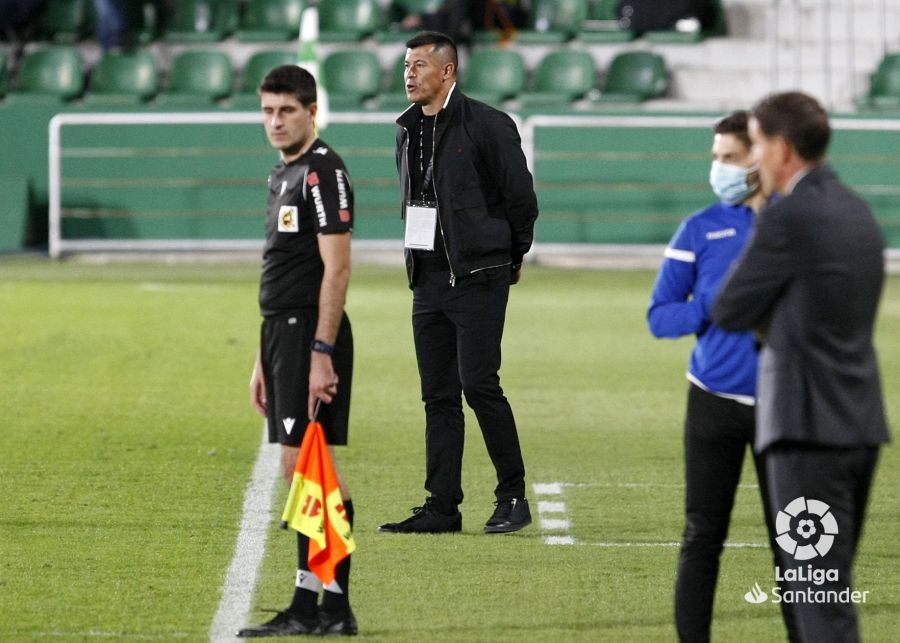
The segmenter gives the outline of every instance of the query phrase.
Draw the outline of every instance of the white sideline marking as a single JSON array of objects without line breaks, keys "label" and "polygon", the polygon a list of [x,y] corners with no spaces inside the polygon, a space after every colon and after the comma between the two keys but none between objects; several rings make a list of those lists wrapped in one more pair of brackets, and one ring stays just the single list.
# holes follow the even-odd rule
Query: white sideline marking
[{"label": "white sideline marking", "polygon": [[[570,529],[570,522],[567,518],[565,502],[559,500],[547,501],[538,500],[538,517],[542,531],[560,531],[564,534],[544,536],[544,543],[548,545],[576,545],[576,539],[564,533]],[[558,482],[533,484],[533,490],[536,495],[560,496],[566,483]],[[547,517],[547,514],[557,514],[563,517]]]},{"label": "white sideline marking", "polygon": [[280,447],[276,444],[269,444],[265,424],[262,441],[250,481],[245,492],[242,518],[233,556],[222,589],[222,597],[209,631],[210,641],[238,641],[235,635],[238,629],[246,625],[259,569],[264,553],[270,522],[275,484],[280,472]]},{"label": "white sideline marking", "polygon": [[563,519],[541,518],[540,520],[542,529],[547,530],[564,531],[570,529],[570,523],[568,519]]},{"label": "white sideline marking", "polygon": [[170,640],[174,638],[180,639],[189,638],[191,635],[185,632],[169,632],[158,634],[146,634],[93,630],[73,632],[56,630],[48,632],[34,632],[30,636],[34,638],[70,638],[74,637],[83,638],[113,638],[123,640]]},{"label": "white sideline marking", "polygon": [[561,502],[545,501],[538,501],[538,514],[551,513],[565,513],[565,503]]},{"label": "white sideline marking", "polygon": [[[598,547],[615,548],[648,547],[655,547],[672,548],[681,546],[681,542],[580,542],[579,544]],[[725,543],[723,547],[730,548],[764,548],[768,546],[763,543]]]},{"label": "white sideline marking", "polygon": [[561,495],[563,483],[556,482],[554,483],[537,483],[533,484],[533,489],[536,495]]},{"label": "white sideline marking", "polygon": [[[565,487],[582,488],[685,488],[685,483],[641,483],[635,482],[613,483],[594,482],[592,483],[554,483]],[[759,489],[758,484],[739,484],[737,488],[750,489]]]}]

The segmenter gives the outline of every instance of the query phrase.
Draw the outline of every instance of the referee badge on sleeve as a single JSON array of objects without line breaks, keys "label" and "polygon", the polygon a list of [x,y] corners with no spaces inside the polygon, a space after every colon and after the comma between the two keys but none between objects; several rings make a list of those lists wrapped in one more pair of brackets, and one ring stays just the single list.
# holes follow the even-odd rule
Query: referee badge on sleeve
[{"label": "referee badge on sleeve", "polygon": [[278,231],[281,232],[295,233],[299,231],[298,207],[294,206],[282,205],[279,211],[278,220]]}]

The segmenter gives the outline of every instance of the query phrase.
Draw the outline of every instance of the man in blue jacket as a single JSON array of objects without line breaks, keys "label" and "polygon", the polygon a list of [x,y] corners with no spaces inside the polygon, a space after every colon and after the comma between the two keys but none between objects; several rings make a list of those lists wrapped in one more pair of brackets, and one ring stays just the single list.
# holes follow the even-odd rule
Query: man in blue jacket
[{"label": "man in blue jacket", "polygon": [[519,281],[523,258],[532,245],[534,223],[538,213],[536,197],[516,126],[507,114],[462,95],[456,83],[457,49],[451,38],[438,32],[421,32],[407,43],[405,72],[406,94],[412,105],[398,118],[397,163],[400,174],[408,281],[413,291],[413,332],[426,417],[426,502],[404,521],[381,525],[381,533],[437,533],[461,531],[462,521],[458,506],[463,500],[461,475],[464,435],[463,394],[476,416],[497,475],[496,508],[483,529],[487,534],[517,531],[532,522],[525,494],[525,471],[513,412],[500,386],[501,343],[510,285]]},{"label": "man in blue jacket", "polygon": [[684,439],[686,488],[686,524],[682,541],[675,592],[676,627],[681,641],[708,641],[721,551],[725,540],[746,449],[753,444],[755,426],[754,411],[757,364],[757,349],[752,332],[727,332],[711,322],[711,310],[717,290],[733,262],[738,258],[754,225],[755,213],[764,202],[756,171],[752,166],[747,112],[737,111],[723,118],[714,125],[710,185],[720,201],[684,220],[668,246],[654,287],[648,313],[649,330],[658,338],[675,338],[692,334],[697,337],[687,374],[689,385]]}]

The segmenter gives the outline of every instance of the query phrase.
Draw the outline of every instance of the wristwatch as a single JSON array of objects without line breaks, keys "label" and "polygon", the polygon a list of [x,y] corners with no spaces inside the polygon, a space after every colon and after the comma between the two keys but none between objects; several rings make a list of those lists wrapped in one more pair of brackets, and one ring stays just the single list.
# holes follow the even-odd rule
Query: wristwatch
[{"label": "wristwatch", "polygon": [[323,341],[316,339],[311,341],[310,350],[314,352],[324,353],[332,356],[335,347]]}]

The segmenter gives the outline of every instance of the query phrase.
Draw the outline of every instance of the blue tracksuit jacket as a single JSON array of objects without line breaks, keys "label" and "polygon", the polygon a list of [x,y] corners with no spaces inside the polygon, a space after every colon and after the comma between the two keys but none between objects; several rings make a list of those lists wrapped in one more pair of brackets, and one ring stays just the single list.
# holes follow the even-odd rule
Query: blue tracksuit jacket
[{"label": "blue tracksuit jacket", "polygon": [[728,332],[712,323],[710,313],[715,296],[732,263],[738,258],[754,226],[754,214],[748,206],[717,203],[684,220],[666,249],[664,259],[656,279],[647,315],[651,332],[659,338],[675,338],[690,334],[698,336],[690,361],[688,379],[710,392],[752,404],[756,388],[757,352],[755,340],[751,332]]}]

